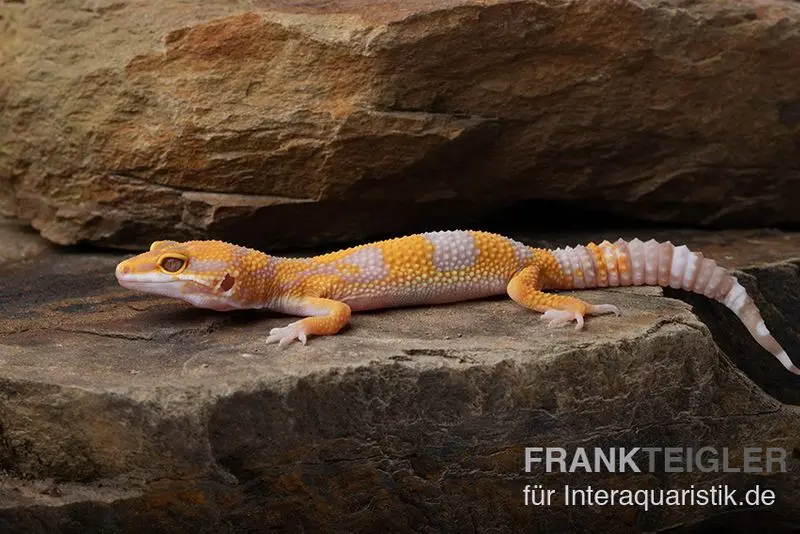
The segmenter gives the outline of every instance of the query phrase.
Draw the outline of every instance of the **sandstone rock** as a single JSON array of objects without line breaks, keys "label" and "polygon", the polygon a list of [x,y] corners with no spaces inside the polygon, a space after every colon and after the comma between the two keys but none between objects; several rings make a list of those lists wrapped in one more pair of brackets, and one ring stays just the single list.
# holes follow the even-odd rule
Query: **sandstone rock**
[{"label": "sandstone rock", "polygon": [[[371,2],[125,2],[74,0],[0,4],[0,107],[0,212],[32,223],[47,238],[61,244],[88,240],[123,247],[140,247],[157,238],[220,237],[264,248],[358,239],[379,234],[457,226],[525,199],[659,221],[721,225],[797,224],[798,220],[800,156],[796,143],[800,119],[796,82],[800,77],[800,4],[787,1],[528,1],[426,0]],[[539,223],[550,228],[557,227],[562,211]]]},{"label": "sandstone rock", "polygon": [[[584,332],[547,329],[532,313],[505,299],[357,314],[345,333],[283,350],[263,344],[266,332],[288,320],[268,313],[220,314],[193,309],[177,302],[129,292],[115,285],[112,271],[119,254],[64,252],[45,247],[38,257],[6,264],[0,275],[0,532],[146,531],[151,532],[330,531],[461,532],[470,530],[572,532],[637,532],[673,528],[672,532],[694,532],[708,524],[726,530],[756,522],[776,533],[800,516],[800,459],[791,457],[786,474],[748,475],[739,473],[543,474],[522,472],[524,446],[723,446],[739,451],[746,446],[773,446],[797,451],[800,419],[796,409],[778,401],[800,404],[797,382],[749,339],[741,326],[727,324],[720,338],[717,324],[703,325],[686,304],[647,288],[579,292],[587,301],[617,303],[624,316],[591,318]],[[707,487],[722,483],[743,491],[758,485],[775,491],[779,501],[765,513],[731,507],[659,507],[646,513],[626,507],[523,507],[522,487],[533,483],[626,489]],[[746,280],[772,329],[795,356],[800,348],[797,317],[800,262],[795,259],[749,270]],[[760,249],[769,261],[800,255],[800,235],[740,232],[734,240],[721,235],[684,235],[683,241],[735,263]],[[545,242],[574,243],[576,236],[545,236]],[[755,383],[732,363],[751,363]],[[736,338],[726,357],[714,342],[726,347],[721,338]]]},{"label": "sandstone rock", "polygon": [[52,245],[42,240],[40,236],[30,228],[23,225],[6,220],[0,217],[0,266],[7,263],[23,261],[29,258],[34,258],[49,249]]}]

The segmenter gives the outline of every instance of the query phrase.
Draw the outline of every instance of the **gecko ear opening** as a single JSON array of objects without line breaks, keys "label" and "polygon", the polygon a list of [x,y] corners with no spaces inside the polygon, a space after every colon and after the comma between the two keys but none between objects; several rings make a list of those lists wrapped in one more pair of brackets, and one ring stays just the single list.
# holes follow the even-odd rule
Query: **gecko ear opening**
[{"label": "gecko ear opening", "polygon": [[160,270],[168,274],[178,274],[186,268],[187,264],[187,258],[172,254],[168,254],[159,258],[157,264]]},{"label": "gecko ear opening", "polygon": [[233,286],[235,282],[235,278],[228,273],[226,273],[224,277],[219,286],[219,289],[224,292],[229,291]]}]

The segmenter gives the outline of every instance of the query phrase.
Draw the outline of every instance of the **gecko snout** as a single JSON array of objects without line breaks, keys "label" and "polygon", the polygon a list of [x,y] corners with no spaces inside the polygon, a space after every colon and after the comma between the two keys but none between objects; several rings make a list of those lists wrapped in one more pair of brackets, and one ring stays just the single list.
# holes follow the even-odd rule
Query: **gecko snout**
[{"label": "gecko snout", "polygon": [[115,274],[118,280],[119,279],[131,273],[131,269],[127,263],[127,261],[123,261],[118,264],[115,271]]}]

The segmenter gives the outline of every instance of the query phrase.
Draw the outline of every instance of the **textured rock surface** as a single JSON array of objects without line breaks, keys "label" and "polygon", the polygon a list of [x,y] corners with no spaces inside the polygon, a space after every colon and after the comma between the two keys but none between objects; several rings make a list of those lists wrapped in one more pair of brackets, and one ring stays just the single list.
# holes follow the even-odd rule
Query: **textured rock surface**
[{"label": "textured rock surface", "polygon": [[[799,414],[796,407],[779,403],[735,368],[688,306],[648,288],[581,292],[588,301],[617,303],[624,316],[592,318],[584,332],[547,330],[534,315],[506,299],[360,314],[343,334],[283,350],[263,344],[266,331],[288,319],[264,313],[218,314],[188,308],[179,303],[124,291],[115,285],[112,272],[119,255],[42,249],[38,256],[7,261],[0,269],[0,532],[142,531],[175,532],[369,530],[463,532],[478,529],[607,532],[645,531],[674,526],[673,532],[692,532],[709,525],[725,529],[758,523],[782,533],[800,518]],[[546,475],[522,473],[523,446],[728,446],[776,446],[795,451],[786,474],[763,476],[735,474]],[[523,507],[522,487],[539,482],[550,487],[590,484],[605,488],[682,488],[728,484],[743,491],[757,485],[777,492],[778,504],[760,511],[720,507],[658,508],[646,513],[631,508]],[[796,259],[753,270],[746,282],[780,340],[796,356],[800,351],[800,334],[796,320],[800,264]],[[680,239],[733,265],[748,263],[750,253],[771,261],[800,256],[800,235],[739,233],[732,239],[723,235],[683,234]],[[797,383],[751,341],[741,326],[730,324],[721,336],[737,340],[730,358],[748,361],[758,384],[786,402],[800,404]],[[576,236],[552,236],[539,244],[574,243]],[[18,240],[5,228],[4,242],[13,248]]]},{"label": "textured rock surface", "polygon": [[800,151],[796,150],[800,121],[800,3],[788,1],[549,1],[543,2],[461,1],[330,2],[224,1],[202,2],[37,1],[0,3],[0,113],[0,212],[29,221],[49,239],[59,243],[92,240],[123,247],[142,246],[156,238],[198,236],[235,237],[238,242],[265,247],[362,238],[367,235],[458,225],[523,199],[562,202],[645,219],[686,223],[764,225],[800,222]]}]

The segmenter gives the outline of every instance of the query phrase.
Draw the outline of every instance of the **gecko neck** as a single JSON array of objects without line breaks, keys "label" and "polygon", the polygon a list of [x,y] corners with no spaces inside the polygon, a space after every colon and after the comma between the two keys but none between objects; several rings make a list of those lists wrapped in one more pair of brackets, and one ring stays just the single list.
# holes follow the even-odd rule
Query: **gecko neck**
[{"label": "gecko neck", "polygon": [[250,307],[278,309],[277,305],[294,287],[301,278],[296,275],[302,273],[309,273],[314,266],[312,257],[297,258],[293,257],[273,256],[262,253],[266,262],[266,266],[261,274],[257,270],[254,282],[254,293],[257,297],[257,301]]}]

